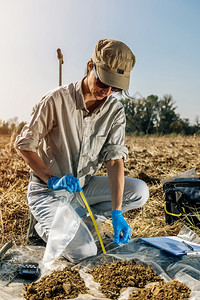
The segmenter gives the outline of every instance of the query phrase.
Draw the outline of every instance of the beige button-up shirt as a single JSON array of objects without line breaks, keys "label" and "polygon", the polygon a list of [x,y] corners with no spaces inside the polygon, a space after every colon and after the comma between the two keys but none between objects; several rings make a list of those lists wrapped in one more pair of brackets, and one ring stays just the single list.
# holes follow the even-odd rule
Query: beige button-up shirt
[{"label": "beige button-up shirt", "polygon": [[96,172],[101,166],[103,161],[114,159],[123,158],[126,162],[128,155],[128,149],[124,146],[125,132],[125,115],[123,105],[113,95],[109,96],[103,104],[90,114],[85,105],[81,87],[82,81],[74,84],[72,83],[67,86],[60,87],[55,90],[48,93],[39,103],[37,109],[32,118],[29,124],[25,125],[20,134],[16,139],[15,146],[19,149],[37,152],[45,164],[55,175],[59,177],[70,174],[80,179],[81,188],[88,183],[90,176]]}]

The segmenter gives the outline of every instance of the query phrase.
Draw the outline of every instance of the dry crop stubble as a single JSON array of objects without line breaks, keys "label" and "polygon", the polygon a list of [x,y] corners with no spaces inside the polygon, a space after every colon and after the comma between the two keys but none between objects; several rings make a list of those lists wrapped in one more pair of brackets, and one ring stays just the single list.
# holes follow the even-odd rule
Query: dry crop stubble
[{"label": "dry crop stubble", "polygon": [[[150,196],[148,201],[142,208],[130,211],[125,213],[125,217],[132,229],[132,237],[167,235],[177,234],[182,226],[182,222],[178,222],[171,226],[165,224],[165,218],[163,206],[164,194],[162,188],[161,180],[173,176],[190,169],[194,167],[198,175],[200,175],[200,137],[185,137],[181,136],[173,137],[128,137],[126,139],[126,144],[129,150],[129,160],[125,164],[125,175],[128,176],[143,179],[147,184],[150,191]],[[0,138],[0,233],[0,245],[11,239],[18,244],[24,244],[28,225],[28,208],[26,200],[26,195],[29,177],[29,169],[13,147],[14,135],[12,137],[1,135]],[[110,218],[103,225],[105,232],[109,231],[112,232],[112,226]],[[97,175],[106,175],[106,169],[104,165]]]},{"label": "dry crop stubble", "polygon": [[[129,150],[129,160],[125,164],[125,175],[144,180],[149,187],[150,195],[148,202],[141,208],[125,213],[126,219],[132,229],[132,237],[151,236],[159,236],[176,235],[180,230],[183,225],[181,222],[177,222],[172,225],[167,225],[165,222],[165,216],[163,207],[164,195],[161,181],[165,179],[194,168],[199,176],[200,174],[200,137],[196,136],[156,137],[132,137],[128,136],[126,139],[126,144]],[[112,227],[111,220],[108,220],[104,225],[106,229],[112,231]],[[197,231],[199,233],[198,228]]]},{"label": "dry crop stubble", "polygon": [[[132,229],[132,237],[167,235],[176,235],[182,226],[181,221],[171,226],[165,224],[165,218],[163,206],[164,194],[162,188],[161,180],[173,176],[190,169],[194,167],[198,175],[200,175],[200,160],[199,156],[200,142],[200,137],[126,137],[126,144],[129,150],[129,161],[125,163],[125,175],[142,179],[147,183],[150,191],[150,197],[146,204],[141,208],[127,212],[125,216]],[[29,175],[29,170],[22,158],[18,155],[13,146],[14,136],[10,139],[9,136],[0,136],[0,242],[1,245],[10,239],[17,244],[24,244],[28,225],[28,206],[26,202],[26,197]],[[72,280],[73,274],[63,279],[63,271],[60,273],[56,272],[45,279],[44,286],[42,280],[38,282],[34,288],[34,296],[29,293],[34,286],[30,285],[26,288],[26,299],[39,299],[39,289],[42,293],[47,292],[46,296],[50,295],[51,299],[59,299],[61,285],[61,292],[65,291],[65,298],[73,298],[72,291],[74,291]],[[188,288],[183,284],[176,281],[166,284],[159,281],[154,286],[148,289],[140,289],[133,293],[129,299],[148,299],[152,296],[156,299],[187,299],[190,292]],[[111,220],[110,219],[103,224],[103,228],[112,232]],[[105,175],[107,170],[104,165],[98,174]],[[53,288],[46,291],[52,281],[55,281]],[[114,289],[112,298],[117,299],[116,289]],[[52,296],[52,292],[58,292],[59,296],[54,298]],[[78,291],[84,293],[85,291],[81,289],[76,284]],[[120,279],[126,269],[120,272]],[[35,296],[35,288],[38,292]],[[141,280],[144,279],[142,274]]]},{"label": "dry crop stubble", "polygon": [[22,158],[20,158],[13,146],[13,137],[8,136],[0,135],[0,233],[1,231],[0,240],[1,245],[11,239],[16,244],[23,244],[25,241],[26,233],[28,225],[28,206],[26,202],[26,196],[28,181],[29,173],[29,169],[25,164]]}]

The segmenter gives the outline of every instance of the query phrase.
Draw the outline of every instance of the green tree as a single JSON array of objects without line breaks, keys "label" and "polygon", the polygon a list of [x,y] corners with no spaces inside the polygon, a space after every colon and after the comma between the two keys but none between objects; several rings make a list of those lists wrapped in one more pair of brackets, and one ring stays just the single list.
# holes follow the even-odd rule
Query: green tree
[{"label": "green tree", "polygon": [[189,124],[189,119],[180,119],[176,122],[172,122],[170,125],[170,131],[178,134],[187,135],[191,133],[191,128]]},{"label": "green tree", "polygon": [[157,124],[158,120],[158,109],[159,107],[158,96],[154,95],[151,95],[146,98],[143,99],[144,105],[144,111],[142,123],[142,127],[143,131],[145,134],[154,133],[155,129],[155,125]]},{"label": "green tree", "polygon": [[9,124],[8,122],[3,121],[1,122],[0,133],[2,134],[6,134],[10,133]]},{"label": "green tree", "polygon": [[162,99],[159,101],[158,114],[158,132],[161,134],[168,134],[173,132],[173,126],[170,124],[174,124],[177,123],[180,119],[179,115],[175,113],[176,108],[175,103],[171,95],[164,95]]},{"label": "green tree", "polygon": [[126,128],[126,132],[141,135],[157,133],[163,135],[173,133],[189,135],[190,134],[200,134],[200,123],[198,115],[195,120],[195,125],[191,126],[188,119],[181,119],[179,115],[176,112],[176,108],[175,103],[171,95],[165,95],[160,99],[155,95],[150,95],[146,98],[142,98],[138,99],[133,98],[129,99],[130,98],[122,99],[120,100],[124,106],[126,117],[127,124]]},{"label": "green tree", "polygon": [[135,115],[135,99],[133,99],[125,98],[120,100],[124,107],[126,118],[126,132],[128,133],[132,133],[136,131],[136,125],[134,117]]},{"label": "green tree", "polygon": [[135,114],[134,118],[135,126],[136,130],[139,135],[144,134],[145,134],[144,129],[144,121],[143,123],[145,116],[145,107],[144,98],[143,98],[136,100],[135,110]]},{"label": "green tree", "polygon": [[158,107],[159,105],[158,100],[158,96],[154,95],[151,95],[146,98],[141,98],[136,100],[135,98],[131,99],[124,99],[120,101],[124,104],[125,111],[127,123],[126,130],[127,133],[146,134],[153,133],[155,130],[155,124],[157,124],[158,114]]},{"label": "green tree", "polygon": [[200,117],[198,115],[195,117],[195,121],[194,125],[190,126],[190,134],[200,135]]}]

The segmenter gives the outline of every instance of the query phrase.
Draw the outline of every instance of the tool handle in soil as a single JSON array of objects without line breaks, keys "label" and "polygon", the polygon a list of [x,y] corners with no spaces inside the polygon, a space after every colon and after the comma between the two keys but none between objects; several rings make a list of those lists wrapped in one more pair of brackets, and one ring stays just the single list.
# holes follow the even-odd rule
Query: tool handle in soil
[{"label": "tool handle in soil", "polygon": [[101,236],[97,225],[91,210],[85,197],[82,191],[79,192],[79,193],[89,213],[93,223],[99,239],[102,250],[105,255],[106,253],[106,252]]},{"label": "tool handle in soil", "polygon": [[12,241],[10,241],[6,243],[0,250],[0,261],[1,261],[4,255],[7,251],[7,250],[11,248],[13,244]]},{"label": "tool handle in soil", "polygon": [[62,64],[64,63],[63,59],[63,55],[60,48],[58,48],[57,51],[57,56],[59,60],[60,60]]}]

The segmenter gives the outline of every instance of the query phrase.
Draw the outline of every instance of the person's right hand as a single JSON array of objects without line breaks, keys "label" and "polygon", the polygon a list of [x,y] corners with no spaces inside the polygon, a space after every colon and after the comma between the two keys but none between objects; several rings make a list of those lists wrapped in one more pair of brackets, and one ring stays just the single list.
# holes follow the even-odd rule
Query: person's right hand
[{"label": "person's right hand", "polygon": [[[131,229],[130,227],[125,220],[123,216],[122,211],[118,210],[113,210],[111,211],[112,217],[112,221],[114,232],[114,244],[118,244],[123,243],[121,244],[129,243],[131,235]],[[121,232],[124,235],[122,236],[121,237]]]},{"label": "person's right hand", "polygon": [[75,177],[69,174],[67,175],[66,175],[61,178],[60,178],[56,176],[51,177],[47,182],[47,187],[52,189],[53,190],[60,190],[65,189],[69,191],[71,193],[73,193],[77,191],[79,192],[82,190],[78,179]]}]

